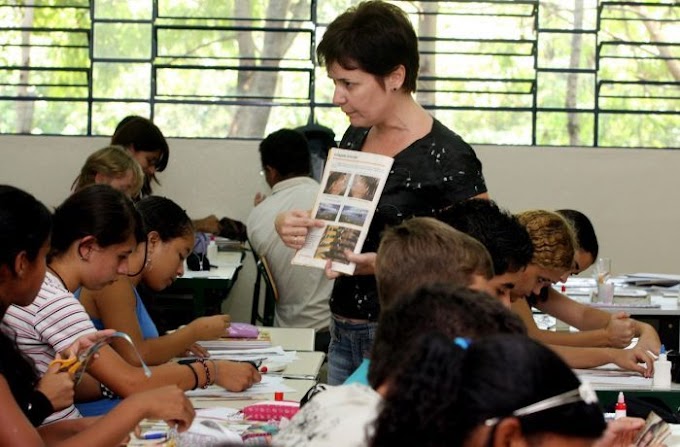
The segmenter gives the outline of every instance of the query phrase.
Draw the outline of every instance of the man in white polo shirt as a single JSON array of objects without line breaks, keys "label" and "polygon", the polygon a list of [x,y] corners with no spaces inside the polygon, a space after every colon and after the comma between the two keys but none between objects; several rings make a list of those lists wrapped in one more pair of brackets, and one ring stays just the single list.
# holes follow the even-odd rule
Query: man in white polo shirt
[{"label": "man in white polo shirt", "polygon": [[276,305],[274,325],[282,327],[305,327],[317,329],[315,349],[326,351],[330,340],[328,329],[330,319],[329,298],[334,282],[326,278],[323,270],[304,266],[291,265],[294,250],[285,246],[274,229],[274,220],[280,212],[293,209],[311,209],[319,190],[319,185],[310,175],[310,157],[307,141],[300,132],[289,129],[282,129],[267,136],[261,143],[259,148],[264,177],[272,191],[271,196],[264,198],[259,194],[255,197],[255,207],[247,218],[248,239],[258,255],[266,257],[278,290],[279,299]]}]

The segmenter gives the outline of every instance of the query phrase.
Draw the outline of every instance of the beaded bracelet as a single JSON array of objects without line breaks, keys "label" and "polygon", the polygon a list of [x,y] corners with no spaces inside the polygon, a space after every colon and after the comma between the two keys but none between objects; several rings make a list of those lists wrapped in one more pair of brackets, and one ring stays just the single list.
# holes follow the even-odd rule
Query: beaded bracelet
[{"label": "beaded bracelet", "polygon": [[195,390],[198,386],[199,381],[197,373],[193,367],[192,364],[185,364],[191,371],[193,375],[195,380],[194,383],[192,390]]},{"label": "beaded bracelet", "polygon": [[203,366],[205,370],[206,376],[206,383],[200,388],[204,389],[208,388],[210,385],[214,384],[214,381],[211,381],[211,377],[208,364],[204,358],[200,358],[199,360],[200,362]]}]

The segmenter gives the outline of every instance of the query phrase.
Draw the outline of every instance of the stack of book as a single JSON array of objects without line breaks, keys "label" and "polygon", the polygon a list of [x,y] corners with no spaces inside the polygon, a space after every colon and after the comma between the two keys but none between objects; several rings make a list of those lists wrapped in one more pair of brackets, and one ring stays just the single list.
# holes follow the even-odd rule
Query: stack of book
[{"label": "stack of book", "polygon": [[216,340],[202,341],[199,344],[210,351],[233,350],[241,350],[267,348],[272,346],[271,338],[268,332],[261,330],[257,338],[240,338],[224,337]]}]

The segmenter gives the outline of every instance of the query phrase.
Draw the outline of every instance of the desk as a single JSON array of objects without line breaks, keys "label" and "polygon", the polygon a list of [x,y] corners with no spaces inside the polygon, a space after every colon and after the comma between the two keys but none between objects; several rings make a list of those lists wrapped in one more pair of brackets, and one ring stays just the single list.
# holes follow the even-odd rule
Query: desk
[{"label": "desk", "polygon": [[314,351],[315,330],[311,328],[293,328],[271,327],[260,327],[261,331],[266,332],[270,334],[271,340],[273,346],[282,346],[284,350],[305,351]]},{"label": "desk", "polygon": [[651,304],[659,304],[660,307],[652,307],[648,308],[640,307],[628,307],[600,308],[603,310],[613,313],[621,311],[629,313],[634,318],[638,320],[649,324],[657,330],[661,341],[665,346],[667,350],[678,350],[680,347],[680,310],[677,297],[665,297],[660,292],[650,291]]},{"label": "desk", "polygon": [[[282,374],[284,377],[283,384],[295,390],[284,393],[284,399],[298,401],[306,394],[309,389],[318,382],[313,379],[292,379],[284,378],[299,375],[305,375],[317,377],[324,358],[325,354],[321,352],[298,352],[298,359],[286,367]],[[257,396],[250,396],[246,399],[241,400],[212,398],[190,398],[195,408],[216,408],[223,407],[240,409],[260,401],[273,400],[273,396],[265,394]],[[127,446],[148,446],[151,441],[143,441],[132,438]],[[145,420],[140,425],[145,428],[152,424],[154,421]]]},{"label": "desk", "polygon": [[[580,380],[589,382],[597,394],[602,406],[607,407],[612,405],[617,401],[618,393],[623,390],[625,396],[650,397],[655,397],[663,401],[672,409],[677,412],[680,407],[680,384],[672,383],[670,390],[658,390],[651,387],[652,380],[643,378],[637,374],[632,372],[624,372],[612,365],[612,369],[616,371],[606,371],[600,372],[601,368],[595,368],[590,370],[574,370]],[[601,369],[608,369],[606,366]],[[611,373],[611,377],[607,376]]]},{"label": "desk", "polygon": [[[298,359],[287,366],[283,372],[279,373],[272,373],[272,375],[280,375],[284,378],[283,383],[284,385],[294,389],[295,391],[289,391],[284,394],[284,400],[290,400],[299,401],[311,387],[316,384],[320,368],[326,354],[319,352],[297,352]],[[195,408],[204,408],[227,407],[240,409],[259,401],[268,400],[274,400],[274,395],[264,394],[263,395],[251,396],[242,400],[211,398],[192,397],[191,400]]]},{"label": "desk", "polygon": [[[649,324],[657,330],[661,341],[665,346],[667,350],[680,350],[680,309],[677,294],[670,296],[665,296],[662,292],[655,290],[649,291],[651,303],[661,307],[626,307],[622,306],[610,307],[600,307],[600,309],[612,313],[621,311],[626,312],[636,319]],[[567,295],[576,301],[586,304],[588,304],[588,297],[578,294],[569,294],[569,288],[567,288]]]},{"label": "desk", "polygon": [[662,306],[658,308],[618,308],[614,309],[608,308],[607,311],[614,312],[622,310],[630,314],[633,318],[651,325],[657,330],[661,341],[665,346],[667,350],[678,350],[680,347],[680,310],[677,297],[667,297],[656,291],[651,291],[651,303]]}]

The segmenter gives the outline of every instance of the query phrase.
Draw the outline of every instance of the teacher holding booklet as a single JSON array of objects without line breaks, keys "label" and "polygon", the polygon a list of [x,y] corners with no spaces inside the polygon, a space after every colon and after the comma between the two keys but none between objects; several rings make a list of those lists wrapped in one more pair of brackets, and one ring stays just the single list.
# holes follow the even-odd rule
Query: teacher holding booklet
[{"label": "teacher holding booklet", "polygon": [[[328,276],[336,279],[330,302],[332,315],[328,381],[331,385],[341,384],[361,363],[370,351],[380,310],[374,273],[375,254],[382,230],[412,216],[435,216],[438,210],[457,202],[471,198],[488,198],[481,165],[473,150],[462,138],[435,119],[414,100],[419,63],[417,35],[405,12],[393,5],[380,1],[366,1],[345,11],[329,25],[317,49],[317,55],[335,85],[333,100],[349,118],[350,124],[340,143],[341,148],[386,155],[395,159],[379,202],[361,253],[344,252],[348,261],[356,263],[355,275],[347,276],[331,271],[331,261],[327,263],[326,271]],[[309,227],[323,227],[323,222],[310,218],[308,211],[294,210],[277,215],[276,229],[285,244],[294,249],[302,248]]]}]

